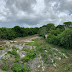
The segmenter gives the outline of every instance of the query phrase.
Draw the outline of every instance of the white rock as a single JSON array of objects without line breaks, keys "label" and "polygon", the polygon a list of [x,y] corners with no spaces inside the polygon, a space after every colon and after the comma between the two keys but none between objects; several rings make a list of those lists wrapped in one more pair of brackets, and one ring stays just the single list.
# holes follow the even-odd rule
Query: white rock
[{"label": "white rock", "polygon": [[61,60],[60,56],[58,59]]},{"label": "white rock", "polygon": [[54,63],[53,66],[56,67],[56,63]]},{"label": "white rock", "polygon": [[15,44],[17,41],[14,41]]},{"label": "white rock", "polygon": [[40,65],[37,67],[40,68]]},{"label": "white rock", "polygon": [[47,52],[47,50],[44,51]]},{"label": "white rock", "polygon": [[45,69],[44,65],[42,68],[42,71],[46,70]]},{"label": "white rock", "polygon": [[21,58],[25,57],[25,55],[22,55]]}]

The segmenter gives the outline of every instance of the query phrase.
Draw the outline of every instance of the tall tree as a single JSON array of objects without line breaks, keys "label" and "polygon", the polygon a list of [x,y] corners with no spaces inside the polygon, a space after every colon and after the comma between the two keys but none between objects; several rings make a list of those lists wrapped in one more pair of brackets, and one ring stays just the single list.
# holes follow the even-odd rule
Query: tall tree
[{"label": "tall tree", "polygon": [[64,25],[65,29],[71,27],[72,26],[72,22],[64,22]]}]

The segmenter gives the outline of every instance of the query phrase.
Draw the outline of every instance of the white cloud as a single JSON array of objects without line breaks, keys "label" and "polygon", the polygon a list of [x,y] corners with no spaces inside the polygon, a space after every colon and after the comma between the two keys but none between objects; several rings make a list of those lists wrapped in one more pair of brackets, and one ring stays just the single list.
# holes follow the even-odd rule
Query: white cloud
[{"label": "white cloud", "polygon": [[63,22],[67,21],[71,21],[72,19],[72,0],[0,0],[0,27],[12,27],[16,25],[22,26],[25,27],[39,27],[46,24],[51,23],[55,23],[55,25],[62,24],[63,24]]}]

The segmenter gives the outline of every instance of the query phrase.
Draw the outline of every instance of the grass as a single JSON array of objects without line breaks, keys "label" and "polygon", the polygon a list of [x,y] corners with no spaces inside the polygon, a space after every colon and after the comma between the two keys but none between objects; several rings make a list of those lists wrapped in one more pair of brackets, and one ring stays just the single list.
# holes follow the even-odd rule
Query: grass
[{"label": "grass", "polygon": [[28,65],[24,64],[22,65],[24,66],[19,65],[21,64],[15,63],[14,63],[12,67],[13,72],[31,72],[30,68],[26,66]]},{"label": "grass", "polygon": [[25,42],[25,46],[26,45],[34,46],[33,42]]},{"label": "grass", "polygon": [[24,62],[28,62],[30,59],[34,59],[36,56],[36,52],[33,50],[31,50],[31,51],[27,53],[25,57],[22,59]]},{"label": "grass", "polygon": [[3,45],[7,43],[5,42],[0,41],[0,45]]},{"label": "grass", "polygon": [[8,51],[8,54],[11,54],[15,56],[15,58],[20,58],[20,56],[14,48],[12,51]]},{"label": "grass", "polygon": [[[60,47],[51,44],[49,44],[44,39],[41,39],[42,40],[34,39],[33,41],[36,41],[34,42],[34,46],[36,46],[36,52],[37,54],[41,54],[42,58],[45,64],[54,64],[55,63],[57,64],[56,68],[54,68],[54,71],[50,71],[50,72],[54,72],[56,70],[57,72],[71,72],[72,71],[72,63],[70,62],[69,58],[72,55],[72,53],[69,52],[67,49],[61,48]],[[64,53],[67,56],[69,57],[67,59],[63,55],[62,53]],[[59,60],[57,60],[55,57],[61,58],[60,62]],[[50,60],[53,60],[53,62],[50,61],[50,62],[48,62],[49,59],[48,59],[49,56]],[[63,68],[62,65],[63,65],[63,62],[65,62],[65,66]],[[66,59],[67,61],[62,61]],[[45,50],[48,52],[45,52]],[[54,53],[57,55],[54,55]],[[57,49],[56,51],[55,49]],[[65,69],[65,68],[67,68]],[[57,50],[58,50],[58,51]],[[70,58],[71,59],[71,58]],[[70,62],[70,63],[69,62]],[[66,66],[67,65],[67,66]],[[49,71],[49,70],[48,71]]]},{"label": "grass", "polygon": [[26,48],[23,48],[22,51],[29,52],[30,52],[30,50]]},{"label": "grass", "polygon": [[4,50],[5,49],[4,45],[3,47],[0,47],[0,50]]},{"label": "grass", "polygon": [[[9,54],[10,52],[10,54],[15,56],[14,65],[13,63],[12,69],[13,71],[18,72],[18,71],[21,72],[19,71],[25,72],[23,71],[30,72],[32,71],[30,69],[27,65],[26,67],[25,63],[28,64],[28,62],[34,59],[34,57],[35,59],[37,55],[41,55],[42,59],[42,61],[43,61],[45,66],[48,66],[46,67],[48,70],[44,72],[72,72],[72,58],[71,60],[72,56],[72,52],[70,52],[67,50],[63,48],[61,48],[57,46],[50,44],[49,44],[45,41],[46,40],[42,38],[40,39],[35,39],[31,40],[35,42],[26,42],[26,45],[35,46],[36,46],[36,49],[28,50],[30,49],[24,48],[21,50],[27,52],[26,56],[23,58],[22,59],[22,60],[24,64],[24,65],[20,65],[18,64],[20,60],[21,60],[19,55],[17,53],[18,48],[14,47],[12,47],[13,50],[12,51],[8,51]],[[69,58],[66,58],[61,54],[63,53]],[[56,63],[58,65],[55,67],[52,65],[54,64]],[[21,39],[17,39],[19,40],[23,40],[25,38],[19,38]],[[56,57],[59,58],[61,58],[61,60],[56,59]],[[28,37],[31,38],[33,37]]]},{"label": "grass", "polygon": [[9,67],[7,65],[3,65],[2,68],[2,70],[7,71],[9,70]]}]

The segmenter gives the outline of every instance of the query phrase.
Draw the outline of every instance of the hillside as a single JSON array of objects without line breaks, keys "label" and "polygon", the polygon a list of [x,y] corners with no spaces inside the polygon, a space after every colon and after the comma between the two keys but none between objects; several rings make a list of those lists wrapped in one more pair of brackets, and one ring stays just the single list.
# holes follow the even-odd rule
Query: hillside
[{"label": "hillside", "polygon": [[[72,70],[72,52],[71,50],[67,50],[63,48],[57,47],[59,46],[52,45],[46,42],[46,40],[41,37],[40,37],[37,35],[32,35],[34,36],[30,36],[22,38],[17,38],[11,41],[12,40],[6,40],[2,41],[7,43],[2,47],[0,47],[0,69],[1,69],[8,72],[71,72]],[[2,72],[1,70],[0,72]]]}]

